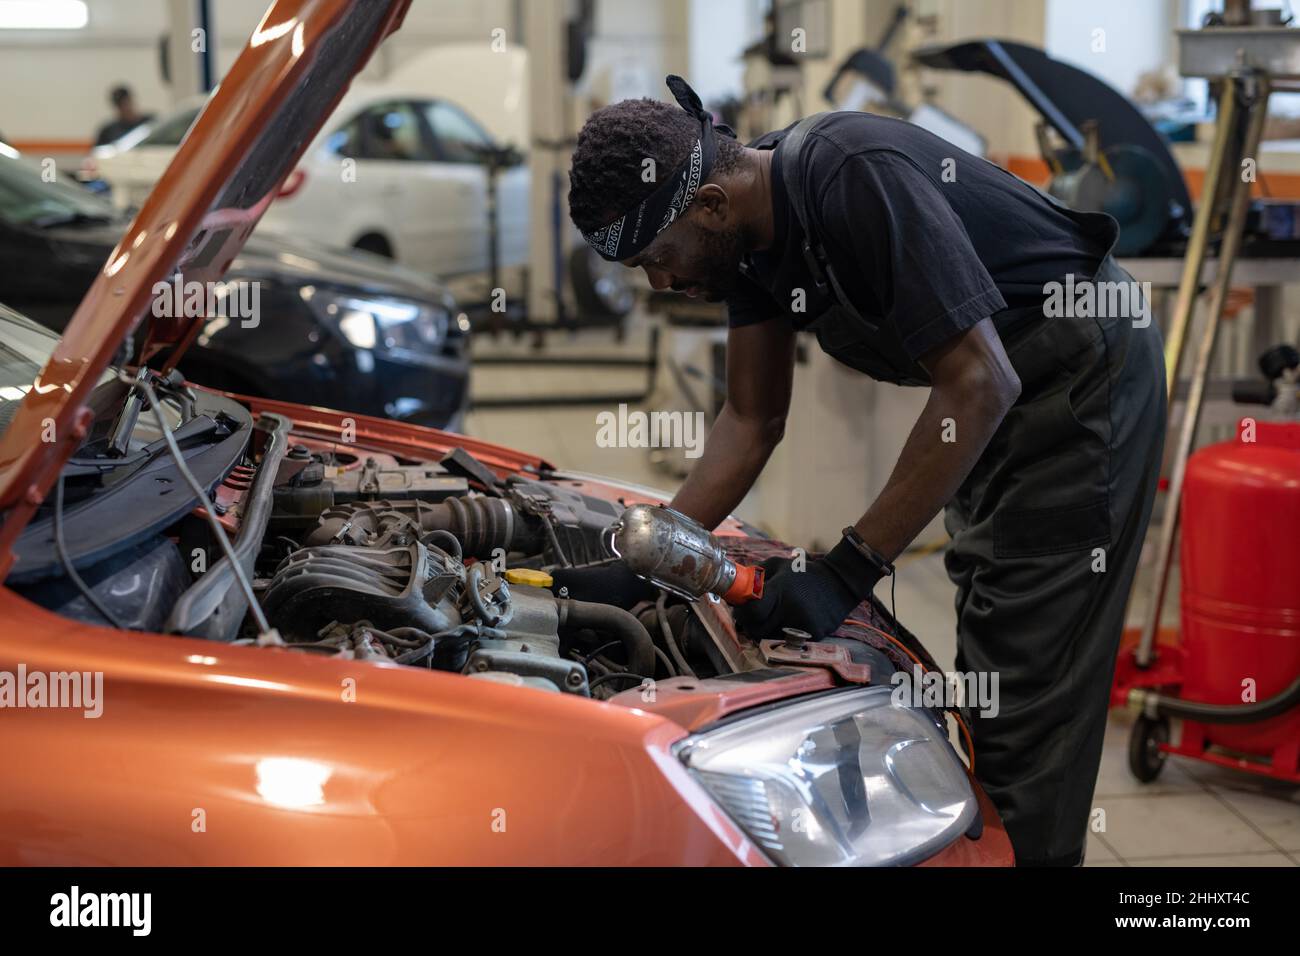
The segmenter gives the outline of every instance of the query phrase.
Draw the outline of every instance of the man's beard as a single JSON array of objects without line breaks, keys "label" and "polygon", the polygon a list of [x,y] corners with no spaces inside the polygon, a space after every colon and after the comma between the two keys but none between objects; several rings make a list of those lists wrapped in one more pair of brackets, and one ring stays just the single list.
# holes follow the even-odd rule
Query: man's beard
[{"label": "man's beard", "polygon": [[736,290],[740,278],[739,269],[743,254],[743,244],[739,227],[718,232],[702,230],[698,262],[700,277],[697,282],[701,289],[705,300],[711,302],[722,301]]}]

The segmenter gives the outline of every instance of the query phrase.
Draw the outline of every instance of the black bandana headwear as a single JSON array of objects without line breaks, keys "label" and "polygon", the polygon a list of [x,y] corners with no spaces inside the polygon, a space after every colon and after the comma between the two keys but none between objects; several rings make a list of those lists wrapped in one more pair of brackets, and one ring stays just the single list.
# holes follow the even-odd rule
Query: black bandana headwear
[{"label": "black bandana headwear", "polygon": [[582,236],[605,260],[618,261],[632,257],[646,248],[656,236],[674,222],[693,200],[701,183],[707,179],[716,157],[716,132],[734,138],[732,130],[723,124],[715,127],[710,113],[705,109],[698,95],[680,76],[671,75],[666,78],[667,86],[682,109],[700,121],[701,130],[687,159],[674,173],[639,204],[602,228]]}]

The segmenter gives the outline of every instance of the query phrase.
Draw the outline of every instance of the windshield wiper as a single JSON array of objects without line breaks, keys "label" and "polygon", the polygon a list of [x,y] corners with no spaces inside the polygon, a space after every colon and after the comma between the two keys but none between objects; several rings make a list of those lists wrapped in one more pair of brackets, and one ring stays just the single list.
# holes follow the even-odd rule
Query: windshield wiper
[{"label": "windshield wiper", "polygon": [[[129,442],[137,424],[144,402],[141,392],[137,387],[130,387],[122,406],[110,429],[104,451],[105,456],[116,459],[123,459],[129,451]],[[158,389],[174,397],[181,406],[182,425],[194,418],[194,401],[179,370],[174,369],[165,377],[146,366],[140,366],[135,376],[135,382],[155,382]]]},{"label": "windshield wiper", "polygon": [[[131,388],[121,409],[110,430],[105,453],[110,458],[119,459],[125,456],[129,447],[129,441],[137,423],[144,401],[137,389]],[[146,381],[151,373],[149,367],[141,366],[136,375],[136,381]]]},{"label": "windshield wiper", "polygon": [[[166,438],[159,438],[145,446],[120,457],[71,457],[65,466],[64,473],[68,478],[114,473],[125,467],[145,463],[167,450]],[[232,432],[226,423],[206,415],[198,415],[178,427],[171,433],[179,444],[186,445],[200,439],[223,439]]]}]

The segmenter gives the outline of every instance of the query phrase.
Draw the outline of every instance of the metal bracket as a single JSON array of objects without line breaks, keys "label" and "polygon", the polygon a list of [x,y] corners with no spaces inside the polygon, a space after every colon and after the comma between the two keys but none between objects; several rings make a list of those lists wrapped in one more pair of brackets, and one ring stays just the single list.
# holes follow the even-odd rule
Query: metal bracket
[{"label": "metal bracket", "polygon": [[762,640],[759,646],[764,660],[770,664],[824,667],[833,670],[840,678],[849,683],[860,684],[870,684],[871,672],[870,665],[853,662],[848,648],[844,646],[810,641],[798,646],[779,640]]}]

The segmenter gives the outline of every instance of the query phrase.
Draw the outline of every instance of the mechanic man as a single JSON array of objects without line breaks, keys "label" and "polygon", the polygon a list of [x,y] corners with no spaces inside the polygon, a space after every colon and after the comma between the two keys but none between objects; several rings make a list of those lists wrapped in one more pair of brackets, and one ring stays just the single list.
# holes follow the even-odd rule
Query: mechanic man
[{"label": "mechanic man", "polygon": [[[653,286],[728,304],[727,398],[700,458],[671,505],[712,529],[739,504],[781,439],[790,400],[797,331],[811,329],[824,352],[875,380],[931,389],[884,489],[827,554],[797,572],[788,558],[769,563],[763,599],[740,607],[736,618],[750,636],[770,636],[791,625],[821,638],[835,630],[942,507],[951,540],[945,564],[957,588],[958,670],[1000,675],[997,716],[984,718],[970,708],[976,774],[1001,811],[1021,865],[1077,865],[1082,859],[1125,603],[1149,519],[1161,460],[1166,386],[1160,338],[1138,293],[1125,308],[1107,310],[1107,290],[1136,288],[1108,254],[1119,233],[1113,218],[1070,211],[1010,174],[909,123],[859,112],[827,113],[742,146],[713,121],[684,80],[667,78],[679,108],[647,99],[617,103],[594,112],[579,135],[571,170],[570,217],[602,257],[644,270]],[[1063,308],[1062,287],[1080,297]],[[817,494],[814,471],[802,493]]]}]

